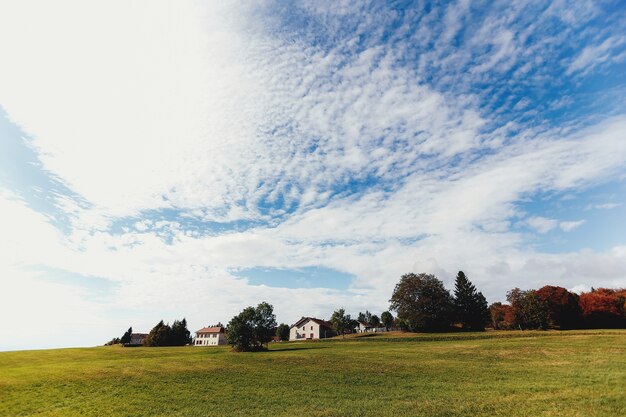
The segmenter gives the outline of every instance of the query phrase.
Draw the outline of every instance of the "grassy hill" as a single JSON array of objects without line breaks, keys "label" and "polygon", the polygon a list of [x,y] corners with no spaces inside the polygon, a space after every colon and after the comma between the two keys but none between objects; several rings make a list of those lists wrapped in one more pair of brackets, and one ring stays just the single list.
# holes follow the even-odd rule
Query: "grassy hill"
[{"label": "grassy hill", "polygon": [[135,348],[107,347],[0,353],[0,415],[5,416],[256,416],[261,415],[286,416],[626,416],[626,331],[528,332],[497,332],[462,334],[392,334],[314,342],[274,343],[266,353],[231,353],[228,348]]}]

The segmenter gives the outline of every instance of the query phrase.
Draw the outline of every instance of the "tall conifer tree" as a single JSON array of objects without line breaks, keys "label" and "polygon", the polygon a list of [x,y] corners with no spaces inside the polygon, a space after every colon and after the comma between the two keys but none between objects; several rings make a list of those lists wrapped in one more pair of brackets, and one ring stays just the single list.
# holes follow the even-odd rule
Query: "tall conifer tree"
[{"label": "tall conifer tree", "polygon": [[456,320],[461,323],[463,329],[470,330],[477,330],[481,331],[485,329],[485,326],[489,321],[490,316],[487,302],[483,294],[477,291],[475,286],[470,282],[462,271],[459,271],[456,277],[454,295],[454,303],[456,316]]}]

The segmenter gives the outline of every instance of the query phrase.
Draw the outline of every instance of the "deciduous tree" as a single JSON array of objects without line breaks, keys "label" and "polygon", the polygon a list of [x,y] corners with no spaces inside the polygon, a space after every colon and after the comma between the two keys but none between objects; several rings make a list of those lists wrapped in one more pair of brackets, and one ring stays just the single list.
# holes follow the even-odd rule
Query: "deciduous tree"
[{"label": "deciduous tree", "polygon": [[510,305],[499,303],[501,302],[496,302],[491,304],[489,308],[491,319],[492,327],[496,330],[507,330],[515,328],[515,317],[513,309]]},{"label": "deciduous tree", "polygon": [[353,325],[353,321],[349,314],[345,314],[345,309],[341,308],[335,311],[334,311],[330,319],[330,323],[332,324],[334,329],[337,333],[342,335],[342,337],[345,337],[345,332],[351,329]]},{"label": "deciduous tree", "polygon": [[411,331],[425,331],[440,330],[448,328],[451,322],[451,317],[453,309],[452,298],[441,281],[433,275],[422,273],[418,274],[410,273],[402,276],[395,288],[390,301],[390,310],[398,312],[398,318],[407,323]]},{"label": "deciduous tree", "polygon": [[255,307],[247,307],[239,314],[231,319],[227,327],[227,335],[228,343],[237,351],[256,351],[265,349],[268,342],[271,341],[276,325],[275,315],[273,313],[273,306],[264,302]]},{"label": "deciduous tree", "polygon": [[581,323],[581,310],[579,304],[579,296],[562,287],[547,285],[536,291],[537,296],[545,303],[547,309],[549,326],[564,329],[570,329],[580,327]]},{"label": "deciduous tree", "polygon": [[388,311],[386,311],[381,314],[381,321],[384,326],[389,330],[393,325],[394,318],[392,314]]},{"label": "deciduous tree", "polygon": [[537,295],[535,290],[529,290],[523,291],[518,288],[515,288],[507,293],[507,300],[513,309],[515,320],[515,327],[522,329],[546,329],[548,326],[548,310],[545,302]]},{"label": "deciduous tree", "polygon": [[289,339],[290,333],[290,329],[289,325],[283,323],[278,326],[276,330],[276,335],[280,341],[288,341]]},{"label": "deciduous tree", "polygon": [[626,311],[626,289],[613,289],[599,288],[590,292],[581,294],[579,301],[583,316],[584,324],[587,327],[600,328],[617,328],[626,326],[626,319],[625,315]]}]

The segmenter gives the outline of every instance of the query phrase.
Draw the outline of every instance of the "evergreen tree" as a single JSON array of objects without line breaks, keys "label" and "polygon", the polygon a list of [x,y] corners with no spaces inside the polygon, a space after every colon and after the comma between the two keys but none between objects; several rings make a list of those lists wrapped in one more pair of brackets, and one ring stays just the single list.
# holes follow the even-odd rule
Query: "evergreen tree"
[{"label": "evergreen tree", "polygon": [[374,327],[379,327],[381,322],[379,317],[376,315],[372,315],[369,323]]},{"label": "evergreen tree", "polygon": [[131,342],[132,328],[131,326],[124,334],[120,339],[120,342],[118,343],[124,344],[128,344]]},{"label": "evergreen tree", "polygon": [[457,321],[461,323],[463,329],[468,330],[483,331],[490,319],[490,315],[486,299],[467,278],[463,272],[459,271],[457,275],[455,283],[454,298],[455,317]]},{"label": "evergreen tree", "polygon": [[143,343],[146,346],[151,346],[155,347],[160,346],[168,346],[170,342],[170,337],[171,329],[169,325],[164,324],[162,319],[149,333]]},{"label": "evergreen tree", "polygon": [[171,328],[170,340],[168,341],[168,345],[173,346],[183,346],[191,343],[191,334],[187,327],[187,323],[185,318],[183,318],[182,321],[175,320]]}]

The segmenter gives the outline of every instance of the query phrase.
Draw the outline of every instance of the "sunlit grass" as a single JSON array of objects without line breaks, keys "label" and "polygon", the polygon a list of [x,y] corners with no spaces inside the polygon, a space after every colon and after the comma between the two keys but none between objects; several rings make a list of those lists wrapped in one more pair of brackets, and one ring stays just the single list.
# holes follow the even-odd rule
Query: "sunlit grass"
[{"label": "sunlit grass", "polygon": [[316,342],[277,343],[270,346],[270,351],[257,353],[231,353],[227,347],[209,348],[134,348],[108,347],[0,353],[0,415],[12,416],[146,416],[163,415],[186,416],[247,416],[262,415],[285,416],[567,416],[626,416],[626,331],[582,331],[578,332],[498,332],[446,334],[384,334]]}]

